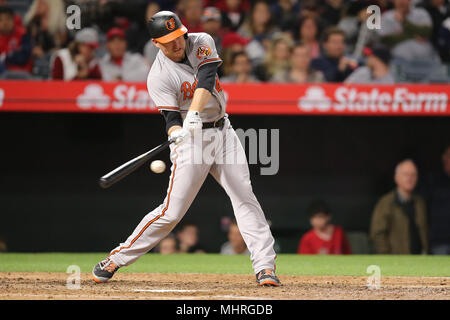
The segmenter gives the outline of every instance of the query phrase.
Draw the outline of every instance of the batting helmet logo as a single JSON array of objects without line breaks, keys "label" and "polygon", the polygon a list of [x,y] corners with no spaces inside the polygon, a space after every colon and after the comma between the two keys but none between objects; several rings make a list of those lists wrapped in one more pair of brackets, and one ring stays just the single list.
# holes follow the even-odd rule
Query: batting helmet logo
[{"label": "batting helmet logo", "polygon": [[176,24],[174,18],[170,18],[169,20],[166,20],[165,25],[166,23],[166,28],[170,31],[171,31],[175,28]]}]

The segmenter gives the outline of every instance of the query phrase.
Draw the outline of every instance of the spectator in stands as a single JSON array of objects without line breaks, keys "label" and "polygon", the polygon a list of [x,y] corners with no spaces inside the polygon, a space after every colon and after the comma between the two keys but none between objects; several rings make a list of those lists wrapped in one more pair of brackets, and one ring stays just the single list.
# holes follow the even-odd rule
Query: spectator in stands
[{"label": "spectator in stands", "polygon": [[51,78],[57,80],[63,80],[67,81],[89,79],[102,79],[101,71],[97,60],[95,56],[95,50],[99,47],[98,35],[96,30],[92,28],[84,28],[76,33],[74,41],[70,43],[68,48],[60,49],[53,55],[51,63]]},{"label": "spectator in stands", "polygon": [[203,31],[209,34],[213,38],[215,43],[216,49],[220,57],[222,50],[222,40],[223,36],[222,27],[222,19],[220,11],[214,7],[206,7],[203,13],[202,20],[202,27]]},{"label": "spectator in stands", "polygon": [[262,38],[270,38],[277,30],[272,17],[269,5],[265,1],[257,0],[253,5],[243,24],[241,26],[238,31],[241,35],[247,38],[258,40]]},{"label": "spectator in stands", "polygon": [[[153,43],[151,39],[149,39],[145,45],[143,51],[144,56],[151,67],[154,61],[159,50]],[[148,22],[153,15],[160,11],[160,6],[155,2],[149,2],[149,3],[146,10],[146,22]],[[148,30],[146,30],[148,37]]]},{"label": "spectator in stands", "polygon": [[362,66],[358,68],[352,73],[349,76],[345,81],[345,83],[353,84],[354,83],[363,83],[367,84],[371,83],[386,84],[391,84],[395,83],[394,77],[391,74],[389,65],[390,61],[390,53],[389,49],[382,46],[378,46],[373,49],[366,47],[363,51],[367,58],[366,62],[366,66]]},{"label": "spectator in stands", "polygon": [[339,21],[338,27],[343,30],[346,36],[346,43],[348,52],[352,52],[352,57],[359,59],[363,57],[363,48],[366,46],[375,44],[377,40],[377,36],[376,29],[369,29],[367,25],[367,20],[369,16],[367,9],[369,5],[375,4],[375,1],[357,0],[350,3],[346,12],[346,16]]},{"label": "spectator in stands", "polygon": [[220,67],[220,72],[219,77],[223,74],[228,75],[232,72],[231,67],[232,69],[232,58],[234,54],[243,51],[245,51],[248,55],[247,50],[247,46],[251,40],[241,36],[235,32],[229,32],[223,37],[222,44],[222,53],[221,57],[224,63]]},{"label": "spectator in stands", "polygon": [[219,80],[224,83],[254,83],[259,81],[252,73],[252,68],[251,63],[247,54],[243,50],[238,52],[234,53],[231,59],[231,72],[225,77],[223,77]]},{"label": "spectator in stands", "polygon": [[237,31],[242,24],[246,16],[246,14],[250,8],[250,0],[219,0],[214,2],[214,6],[218,8],[221,12],[222,16],[222,21],[223,27],[229,31]]},{"label": "spectator in stands", "polygon": [[199,246],[198,242],[199,238],[198,233],[198,228],[195,224],[191,223],[183,223],[180,227],[176,235],[179,245],[179,253],[204,253],[204,250]]},{"label": "spectator in stands", "polygon": [[417,254],[426,253],[428,249],[427,228],[427,222],[426,218],[427,214],[425,202],[423,198],[414,192],[418,178],[418,173],[417,168],[412,160],[408,159],[400,162],[396,167],[394,179],[396,184],[396,189],[384,195],[377,203],[373,212],[370,229],[371,238],[375,247],[376,253],[381,254]]},{"label": "spectator in stands", "polygon": [[283,73],[279,73],[270,79],[271,82],[275,82],[306,83],[319,83],[324,81],[324,76],[322,72],[312,69],[310,65],[311,60],[310,55],[310,49],[306,44],[299,43],[294,46],[290,59],[290,68]]},{"label": "spectator in stands", "polygon": [[10,7],[2,6],[0,8],[0,74],[3,73],[3,77],[12,78],[16,76],[20,78],[23,76],[24,78],[28,77],[32,67],[31,54],[32,49],[30,36],[22,26],[16,24],[13,11]]},{"label": "spectator in stands", "polygon": [[220,254],[226,255],[249,254],[250,253],[240,232],[239,228],[235,219],[233,219],[229,227],[228,232],[228,241],[224,243],[221,247]]},{"label": "spectator in stands", "polygon": [[294,24],[296,23],[299,11],[299,4],[297,1],[285,0],[279,0],[271,5],[271,11],[273,14],[275,22],[282,31],[286,31],[291,29]]},{"label": "spectator in stands", "polygon": [[131,53],[127,51],[127,43],[124,31],[118,28],[113,28],[107,32],[107,41],[106,46],[108,52],[103,57],[100,62],[101,73],[103,81],[116,81],[139,82],[144,82],[146,81],[149,69],[149,65],[143,56],[138,53]]},{"label": "spectator in stands", "polygon": [[295,37],[297,41],[301,42],[309,48],[310,57],[313,59],[319,57],[320,53],[320,45],[318,40],[320,32],[319,25],[317,18],[310,16],[305,16],[300,18],[299,22],[298,27],[295,28],[297,32]]},{"label": "spectator in stands", "polygon": [[170,235],[160,241],[157,252],[164,255],[178,253],[178,243],[176,238],[171,233]]},{"label": "spectator in stands", "polygon": [[308,16],[316,19],[320,19],[321,9],[318,4],[316,0],[305,0],[300,2],[301,7],[300,10],[300,18]]},{"label": "spectator in stands", "polygon": [[299,254],[352,254],[351,247],[344,231],[341,227],[330,223],[331,217],[331,212],[328,206],[325,202],[319,200],[311,203],[308,209],[308,212],[312,229],[305,234],[300,240],[297,252]]},{"label": "spectator in stands", "polygon": [[381,21],[381,29],[377,30],[381,38],[381,42],[387,46],[392,47],[392,54],[394,58],[401,58],[408,61],[415,60],[429,60],[439,62],[440,60],[430,42],[432,29],[432,21],[430,16],[425,9],[415,7],[411,4],[411,0],[394,0],[394,9],[388,11],[382,14]]},{"label": "spectator in stands", "polygon": [[340,19],[341,19],[344,7],[344,1],[342,0],[325,0],[321,11],[321,15],[325,23],[324,27],[328,27],[335,26],[338,24]]},{"label": "spectator in stands", "polygon": [[187,0],[180,2],[180,7],[181,13],[180,18],[184,26],[188,29],[190,33],[203,32],[201,20],[203,13],[203,0]]},{"label": "spectator in stands", "polygon": [[450,17],[448,17],[443,23],[440,29],[439,28],[438,40],[437,40],[439,51],[441,55],[442,61],[446,62],[447,64],[450,63]]},{"label": "spectator in stands", "polygon": [[262,64],[257,68],[256,73],[257,77],[262,81],[269,81],[270,79],[282,77],[287,73],[290,67],[290,63],[289,59],[292,53],[293,43],[292,39],[284,34],[279,34],[274,37],[271,43],[271,47]]},{"label": "spectator in stands", "polygon": [[423,1],[417,6],[424,8],[428,13],[431,18],[432,22],[432,30],[430,39],[433,44],[435,48],[439,50],[439,46],[438,42],[439,34],[440,29],[443,23],[446,18],[450,17],[450,4],[448,0],[426,0],[428,1]]},{"label": "spectator in stands", "polygon": [[442,155],[442,161],[443,169],[440,173],[431,175],[427,178],[423,192],[426,200],[429,212],[430,230],[430,250],[432,254],[449,255],[450,253],[450,143],[445,149]]},{"label": "spectator in stands", "polygon": [[358,63],[354,60],[344,56],[346,46],[345,45],[345,35],[342,30],[336,27],[330,27],[324,31],[322,44],[323,46],[324,52],[320,57],[313,60],[311,65],[314,69],[322,71],[327,82],[343,82],[356,68]]}]

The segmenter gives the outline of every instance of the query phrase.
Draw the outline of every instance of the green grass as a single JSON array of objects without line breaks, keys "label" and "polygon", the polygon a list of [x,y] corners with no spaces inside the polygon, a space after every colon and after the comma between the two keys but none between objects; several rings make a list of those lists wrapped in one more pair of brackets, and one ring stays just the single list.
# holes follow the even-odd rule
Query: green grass
[{"label": "green grass", "polygon": [[[311,256],[288,254],[280,254],[277,259],[277,273],[281,275],[340,275],[367,276],[366,270],[369,265],[378,265],[381,269],[381,276],[450,276],[450,257],[444,256],[398,256],[376,255],[328,256]],[[248,256],[223,256],[216,254],[182,254],[170,255],[146,254],[135,263],[120,270],[120,272],[185,273],[214,273],[247,274],[252,273],[251,263]],[[0,258],[0,272],[66,272],[68,265],[77,265],[81,268],[81,272],[90,272],[95,264],[105,257],[106,253],[38,253],[34,254],[20,253],[1,253]]]}]

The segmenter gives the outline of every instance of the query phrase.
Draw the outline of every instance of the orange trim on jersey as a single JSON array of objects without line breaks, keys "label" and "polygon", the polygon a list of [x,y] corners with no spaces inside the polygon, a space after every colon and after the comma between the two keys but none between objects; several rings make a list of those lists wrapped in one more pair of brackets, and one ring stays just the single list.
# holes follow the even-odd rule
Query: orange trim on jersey
[{"label": "orange trim on jersey", "polygon": [[162,43],[167,43],[171,41],[172,41],[180,36],[185,34],[188,31],[186,27],[182,25],[181,27],[174,31],[164,36],[158,38],[154,38],[155,41]]},{"label": "orange trim on jersey", "polygon": [[[136,237],[132,240],[128,246],[119,248],[118,250],[113,250],[115,251],[111,252],[109,256],[119,252],[123,249],[127,249],[131,247],[134,243],[145,231],[150,225],[161,217],[164,216],[165,213],[168,208],[170,201],[170,196],[172,191],[176,168],[177,168],[176,159],[175,159],[174,163],[174,167],[170,184],[170,186],[167,198],[167,202],[165,208],[163,209],[161,214],[150,221],[145,225]],[[177,156],[178,158],[178,153]]]},{"label": "orange trim on jersey", "polygon": [[221,61],[221,59],[219,58],[215,58],[211,59],[208,59],[201,62],[197,67],[197,68],[206,63],[217,61]]}]

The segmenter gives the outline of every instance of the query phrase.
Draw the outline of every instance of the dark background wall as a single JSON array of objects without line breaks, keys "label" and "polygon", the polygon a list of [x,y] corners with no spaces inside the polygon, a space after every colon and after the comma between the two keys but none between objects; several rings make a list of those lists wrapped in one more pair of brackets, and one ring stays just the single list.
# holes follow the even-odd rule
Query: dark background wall
[{"label": "dark background wall", "polygon": [[[166,193],[169,171],[159,175],[150,172],[149,167],[145,166],[110,189],[104,191],[96,184],[99,177],[120,164],[160,143],[165,139],[163,118],[158,115],[0,113],[0,237],[6,240],[9,251],[108,251],[126,239],[143,216],[161,203]],[[368,232],[371,211],[378,197],[393,188],[392,176],[395,164],[408,156],[417,162],[421,175],[441,169],[440,157],[445,144],[450,142],[450,117],[364,117],[230,116],[235,128],[280,128],[280,170],[276,176],[259,176],[260,165],[250,165],[254,190],[269,220],[282,252],[294,252],[301,235],[310,227],[305,210],[311,199],[322,198],[329,202],[333,212],[333,220],[349,231]],[[226,238],[220,227],[220,217],[233,215],[230,202],[222,189],[209,177],[184,219],[199,224],[201,245],[209,252],[217,252]],[[168,163],[168,151],[159,157]]]}]

